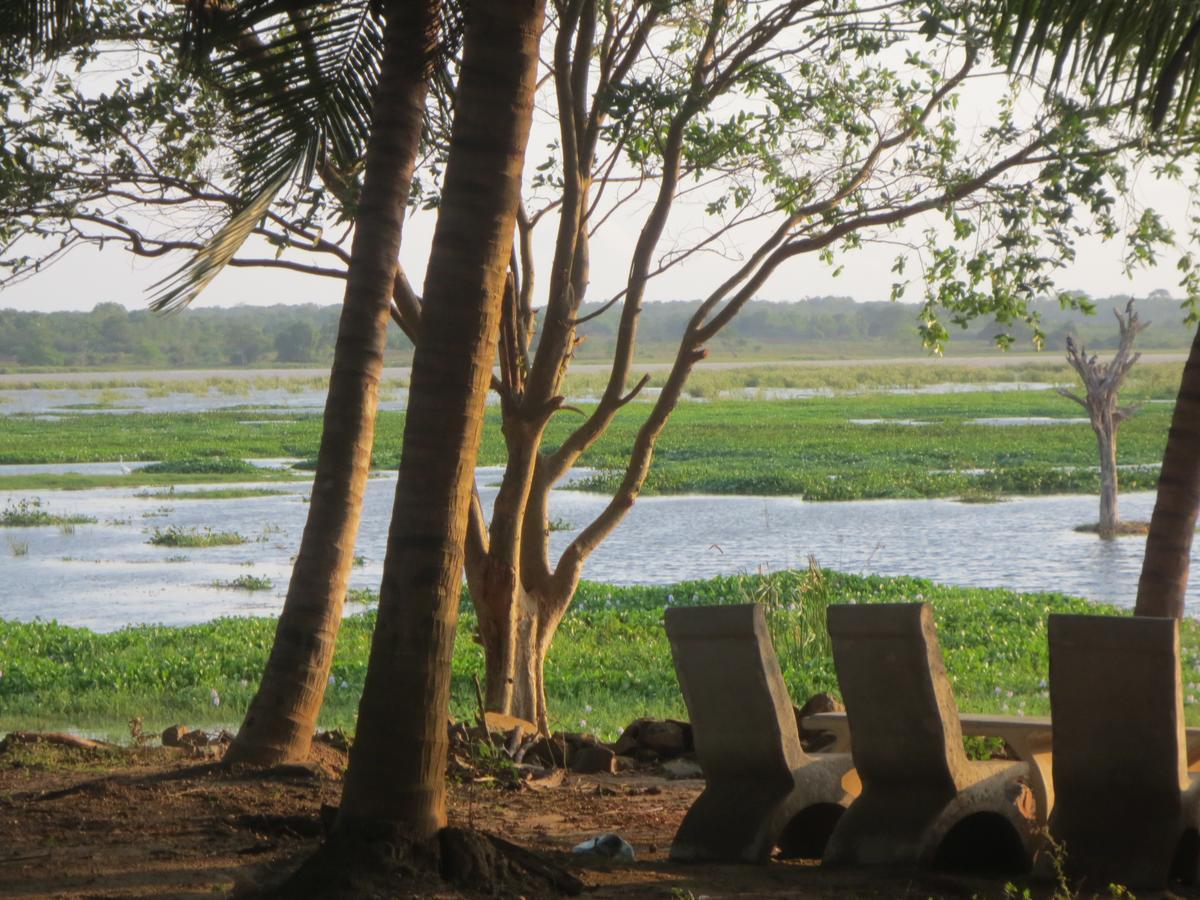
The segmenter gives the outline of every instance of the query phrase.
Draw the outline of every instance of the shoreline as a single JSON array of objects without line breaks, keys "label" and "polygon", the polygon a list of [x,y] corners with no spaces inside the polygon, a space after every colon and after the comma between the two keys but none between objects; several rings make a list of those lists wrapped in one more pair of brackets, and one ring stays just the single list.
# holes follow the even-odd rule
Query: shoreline
[{"label": "shoreline", "polygon": [[[1042,363],[1055,366],[1066,365],[1062,358],[1049,352],[997,353],[933,357],[925,355],[877,357],[839,357],[800,359],[722,360],[705,360],[696,365],[697,370],[724,371],[762,367],[799,368],[830,368],[926,365],[937,368],[1000,368]],[[58,382],[66,385],[102,379],[135,381],[152,379],[158,381],[181,381],[209,379],[300,378],[326,377],[329,367],[235,368],[109,370],[93,369],[62,371],[0,371],[0,389],[7,384],[19,384],[32,380]],[[1186,362],[1188,354],[1182,351],[1151,351],[1143,352],[1142,360],[1145,364]],[[599,362],[576,362],[570,370],[579,374],[608,372],[612,365]],[[661,372],[670,370],[672,361],[635,362],[635,367],[640,371]],[[411,372],[411,366],[385,366],[383,378],[407,378]]]}]

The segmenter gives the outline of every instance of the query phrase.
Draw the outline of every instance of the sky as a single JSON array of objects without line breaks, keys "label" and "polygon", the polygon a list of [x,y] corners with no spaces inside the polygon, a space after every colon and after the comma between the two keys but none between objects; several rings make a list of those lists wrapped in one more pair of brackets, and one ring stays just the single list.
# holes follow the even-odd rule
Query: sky
[{"label": "sky", "polygon": [[[89,310],[99,302],[118,302],[131,309],[145,308],[148,287],[178,266],[183,259],[141,260],[111,244],[103,252],[83,247],[39,274],[0,292],[0,307],[36,311]],[[789,301],[825,295],[849,296],[860,301],[887,299],[894,276],[890,269],[896,252],[889,247],[868,247],[839,257],[845,268],[836,278],[830,268],[811,257],[796,258],[780,268],[759,294],[760,300]],[[345,282],[277,270],[227,268],[195,302],[199,306],[271,305],[278,303],[339,303]],[[1154,268],[1137,272],[1131,280],[1122,273],[1122,245],[1117,241],[1082,245],[1076,263],[1058,275],[1058,287],[1100,296],[1125,293],[1141,296],[1159,288],[1179,295],[1175,255],[1167,253]],[[590,300],[603,300],[622,287],[634,238],[634,223],[605,232],[593,247]],[[650,301],[695,299],[704,295],[728,272],[728,262],[702,258],[669,272],[654,281],[647,295]],[[406,227],[402,259],[413,285],[421,285],[434,216],[426,214],[414,217]],[[1148,176],[1146,195],[1173,214],[1168,217],[1178,230],[1187,219],[1177,196],[1178,188],[1156,184]],[[551,235],[551,228],[543,227],[543,237]]]},{"label": "sky", "polygon": [[[83,246],[36,275],[0,291],[0,308],[46,311],[87,310],[101,302],[117,302],[133,310],[146,307],[149,287],[172,272],[187,259],[182,255],[151,260],[136,258],[113,243],[102,251]],[[759,300],[790,301],[826,295],[847,296],[862,301],[887,299],[896,276],[891,271],[896,252],[895,246],[870,246],[839,256],[840,274],[811,255],[795,258],[779,268],[758,294]],[[1057,274],[1057,287],[1101,297],[1125,293],[1140,296],[1160,289],[1178,295],[1177,253],[1169,250],[1156,265],[1127,277],[1122,270],[1123,247],[1120,241],[1080,243],[1076,263]],[[345,281],[298,274],[276,269],[226,268],[194,303],[198,306],[269,305],[280,303],[340,303]],[[605,301],[624,286],[631,252],[649,200],[613,218],[593,243],[589,301]],[[730,273],[730,260],[702,254],[651,281],[647,301],[688,300],[703,297]],[[1156,181],[1148,173],[1141,173],[1134,184],[1141,202],[1159,209],[1176,232],[1187,233],[1186,190]],[[409,215],[400,259],[413,285],[421,286],[434,222],[433,213]],[[976,123],[988,123],[997,95],[994,81],[969,82],[963,92],[958,115]],[[698,227],[699,215],[678,203],[662,246]],[[556,137],[556,127],[544,114],[534,127],[529,158]],[[549,215],[537,231],[538,259],[550,258],[555,222]],[[916,236],[927,226],[942,221],[938,213],[912,225],[907,233]],[[919,300],[919,286],[912,287],[908,300]],[[274,255],[263,241],[260,256]],[[754,243],[744,244],[745,253],[753,249]]]}]

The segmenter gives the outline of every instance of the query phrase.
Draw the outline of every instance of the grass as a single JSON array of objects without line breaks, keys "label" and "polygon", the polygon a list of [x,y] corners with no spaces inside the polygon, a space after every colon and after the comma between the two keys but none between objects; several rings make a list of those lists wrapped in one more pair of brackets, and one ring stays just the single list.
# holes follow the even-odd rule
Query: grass
[{"label": "grass", "polygon": [[0,526],[13,527],[59,526],[61,528],[78,524],[89,524],[97,521],[94,517],[78,514],[64,514],[52,513],[45,509],[41,498],[34,497],[11,501],[0,511]]},{"label": "grass", "polygon": [[148,474],[209,474],[226,475],[231,474],[252,475],[258,472],[259,468],[243,459],[222,457],[212,458],[193,458],[152,463],[142,468]]},{"label": "grass", "polygon": [[[0,475],[0,491],[35,490],[39,491],[52,490],[70,491],[112,487],[153,486],[168,487],[187,484],[208,484],[224,482],[244,482],[248,480],[247,475],[242,473],[216,474],[197,473],[185,475],[167,473],[144,475],[139,474],[141,469],[130,475],[83,474],[77,473],[9,475]],[[286,470],[258,469],[252,477],[255,482],[293,482],[311,479],[311,474],[307,475]]]},{"label": "grass", "polygon": [[273,588],[273,582],[269,577],[257,576],[250,574],[245,574],[233,579],[224,581],[213,581],[213,587],[221,589],[235,589],[249,591],[269,590]]},{"label": "grass", "polygon": [[177,500],[198,499],[213,500],[236,499],[278,495],[282,492],[271,488],[239,487],[200,489],[177,492],[173,485],[167,489],[155,491],[145,490],[136,492],[133,496],[143,499],[164,499]]},{"label": "grass", "polygon": [[[843,395],[802,400],[721,400],[681,405],[660,438],[644,493],[797,494],[813,500],[1093,492],[1098,490],[1094,437],[1085,423],[994,427],[972,424],[974,418],[1074,417],[1074,405],[1051,392]],[[8,416],[0,433],[0,462],[51,462],[135,459],[153,449],[171,471],[139,470],[128,476],[38,475],[0,476],[0,490],[179,484],[201,481],[289,480],[299,472],[255,469],[243,460],[249,456],[313,458],[319,441],[320,417],[274,417],[250,430],[239,423],[240,412],[199,413],[68,416],[52,424],[21,416]],[[1154,403],[1123,425],[1120,436],[1120,462],[1142,467],[1121,471],[1122,489],[1153,489],[1169,424],[1171,403]],[[580,464],[599,470],[581,488],[608,491],[614,486],[648,408],[635,402],[621,410],[609,431],[584,456]],[[402,438],[404,413],[385,412],[378,415],[375,466],[394,468]],[[489,408],[479,463],[496,466],[505,460],[497,410]],[[559,445],[579,419],[564,413],[553,418],[546,434],[547,449]],[[1136,401],[1162,391],[1149,375],[1140,389],[1127,391],[1123,399]],[[919,428],[887,423],[911,418],[931,423]],[[850,419],[883,419],[883,425],[855,425]],[[839,370],[845,373],[871,372],[873,367]]]},{"label": "grass", "polygon": [[[960,709],[971,712],[1044,714],[1048,711],[1045,618],[1052,611],[1122,615],[1122,611],[1054,593],[1031,594],[941,586],[921,579],[866,577],[812,569],[764,576],[731,577],[659,587],[615,587],[584,581],[550,652],[545,674],[553,727],[589,730],[611,739],[637,715],[682,716],[685,712],[661,622],[667,605],[763,601],[791,696],[798,703],[817,691],[836,690],[836,680],[821,626],[825,604],[925,600],[933,606],[939,637]],[[274,635],[275,619],[225,619],[186,628],[144,626],[103,634],[46,622],[21,623],[0,621],[0,729],[71,727],[118,736],[130,718],[144,716],[148,733],[178,721],[193,727],[236,726],[253,694]],[[375,616],[371,610],[344,620],[320,724],[353,729]],[[482,649],[473,639],[476,622],[469,602],[464,602],[452,662],[452,713],[459,718],[471,715],[475,706],[473,678],[482,673]],[[1182,622],[1185,698],[1188,721],[1199,724],[1200,623]],[[211,707],[211,689],[223,698],[220,709]]]},{"label": "grass", "polygon": [[[1139,520],[1123,520],[1117,523],[1114,536],[1118,537],[1131,536],[1144,536],[1148,534],[1150,525],[1149,521]],[[1099,530],[1099,522],[1094,522],[1076,526],[1073,530],[1080,533],[1098,534]]]},{"label": "grass", "polygon": [[169,526],[164,529],[156,528],[147,542],[156,546],[198,548],[205,547],[242,544],[246,542],[246,538],[235,532],[217,531],[210,528],[200,529]]},{"label": "grass", "polygon": [[[684,390],[688,397],[710,399],[726,394],[749,395],[776,389],[806,390],[839,393],[858,393],[898,389],[919,389],[944,384],[1036,383],[1075,384],[1077,377],[1070,366],[1048,355],[1039,359],[1031,358],[1023,364],[995,368],[940,363],[932,366],[927,360],[885,365],[799,366],[765,364],[726,369],[697,369],[689,378]],[[1155,363],[1147,361],[1132,370],[1125,385],[1129,397],[1173,399],[1179,386],[1182,363]],[[570,397],[599,396],[607,381],[607,372],[570,373],[564,389]],[[665,383],[668,372],[651,372],[647,388],[659,388]]]}]

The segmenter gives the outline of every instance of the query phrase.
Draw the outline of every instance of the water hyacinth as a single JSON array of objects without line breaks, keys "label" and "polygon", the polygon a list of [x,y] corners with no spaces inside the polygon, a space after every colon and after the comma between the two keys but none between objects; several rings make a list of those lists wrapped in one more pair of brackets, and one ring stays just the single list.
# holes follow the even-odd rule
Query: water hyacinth
[{"label": "water hyacinth", "polygon": [[[762,599],[791,699],[799,704],[818,691],[838,692],[831,655],[810,641],[826,602],[893,602],[922,595],[933,608],[940,643],[960,711],[997,714],[1002,706],[1037,716],[1049,714],[1045,624],[1047,613],[1124,613],[1067,596],[940,586],[921,579],[850,575],[820,569],[822,589],[809,571],[733,576],[660,587],[582,583],[575,608],[564,618],[547,662],[546,685],[552,724],[571,731],[580,720],[595,734],[616,734],[638,717],[685,718],[686,713],[662,622],[668,594],[681,603],[717,604]],[[220,728],[239,718],[249,697],[243,682],[255,684],[264,666],[276,624],[271,618],[238,618],[183,628],[145,626],[104,634],[47,622],[0,622],[0,729],[80,727],[121,739],[126,729],[104,732],[107,725],[141,715],[156,728],[186,719],[197,727]],[[319,727],[353,729],[376,613],[368,612],[345,619]],[[483,671],[482,648],[472,640],[477,620],[469,603],[464,603],[453,659],[451,711],[456,719],[474,719],[476,704],[473,677]],[[1180,624],[1187,660],[1200,656],[1200,625],[1189,619]],[[1192,674],[1187,708],[1189,724],[1200,724],[1200,678]]]}]

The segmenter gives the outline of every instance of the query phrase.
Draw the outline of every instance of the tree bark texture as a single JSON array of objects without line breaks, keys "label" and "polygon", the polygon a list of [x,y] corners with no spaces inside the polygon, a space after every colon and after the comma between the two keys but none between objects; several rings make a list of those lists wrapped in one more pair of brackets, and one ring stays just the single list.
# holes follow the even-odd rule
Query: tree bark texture
[{"label": "tree bark texture", "polygon": [[513,238],[525,150],[531,121],[544,0],[497,0],[472,6],[464,38],[463,61],[443,193],[426,279],[422,317],[415,351],[398,484],[385,561],[378,616],[338,823],[342,830],[378,822],[391,823],[418,840],[430,837],[445,825],[445,775],[451,658],[461,585],[463,556],[484,407],[496,347],[501,301]]},{"label": "tree bark texture", "polygon": [[1093,423],[1096,435],[1099,454],[1100,498],[1098,533],[1103,538],[1115,538],[1120,523],[1118,503],[1118,484],[1116,427],[1110,416],[1104,417],[1098,425]]},{"label": "tree bark texture", "polygon": [[1095,355],[1088,355],[1085,347],[1077,346],[1071,337],[1067,337],[1067,360],[1080,377],[1085,389],[1083,397],[1063,388],[1056,389],[1058,393],[1082,406],[1086,410],[1097,441],[1101,487],[1099,517],[1097,529],[1100,538],[1111,539],[1117,536],[1120,524],[1118,504],[1117,435],[1120,424],[1138,409],[1138,405],[1118,407],[1119,392],[1129,371],[1141,357],[1132,351],[1136,336],[1150,324],[1141,321],[1134,309],[1134,301],[1129,300],[1124,315],[1118,310],[1114,310],[1120,333],[1118,348],[1111,362],[1101,363]]},{"label": "tree bark texture", "polygon": [[374,104],[361,202],[358,211],[347,284],[334,355],[308,517],[266,671],[225,761],[269,765],[307,757],[329,674],[359,528],[362,499],[369,474],[381,374],[402,226],[421,135],[429,69],[438,48],[438,3],[425,0],[393,0],[389,3],[379,92]]},{"label": "tree bark texture", "polygon": [[1184,370],[1166,446],[1139,584],[1135,613],[1141,615],[1183,618],[1192,546],[1200,503],[1200,328],[1194,338]]}]

